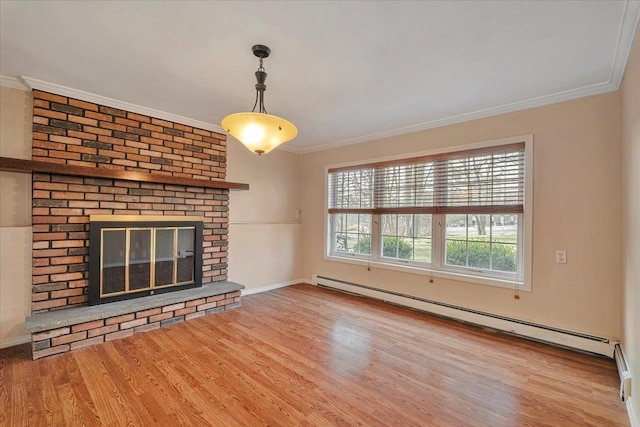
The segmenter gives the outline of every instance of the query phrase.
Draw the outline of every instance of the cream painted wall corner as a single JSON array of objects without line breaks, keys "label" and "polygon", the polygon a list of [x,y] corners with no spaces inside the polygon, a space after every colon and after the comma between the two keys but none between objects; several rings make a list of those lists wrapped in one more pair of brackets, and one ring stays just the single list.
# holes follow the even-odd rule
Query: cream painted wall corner
[{"label": "cream painted wall corner", "polygon": [[627,406],[633,427],[640,427],[638,418],[640,414],[640,32],[637,31],[628,62],[627,67],[620,90],[621,106],[621,181],[622,265],[621,321],[623,332],[622,346],[632,377],[632,391],[631,398],[627,400]]},{"label": "cream painted wall corner", "polygon": [[[32,102],[31,93],[23,90],[0,86],[0,156],[5,157],[24,159],[31,159],[32,111]],[[30,174],[7,172],[0,172],[0,227],[18,227],[31,225],[31,178]]]},{"label": "cream painted wall corner", "polygon": [[[8,347],[30,341],[30,337],[25,330],[25,320],[31,313],[31,270],[32,266],[31,209],[31,175],[0,171],[0,348]],[[31,159],[31,142],[32,104],[30,92],[12,87],[0,86],[0,156],[27,159]]]},{"label": "cream painted wall corner", "polygon": [[32,231],[31,227],[0,227],[0,348],[9,347],[31,341],[25,329],[25,320],[31,313],[31,249]]},{"label": "cream painted wall corner", "polygon": [[299,155],[278,149],[260,157],[249,151],[239,142],[229,136],[227,147],[228,151],[227,180],[248,183],[251,188],[247,191],[231,191],[229,207],[229,248],[228,271],[229,279],[245,286],[244,294],[263,291],[267,288],[274,289],[279,285],[297,282],[301,276],[302,255],[302,218],[296,216],[296,212],[299,208]]}]

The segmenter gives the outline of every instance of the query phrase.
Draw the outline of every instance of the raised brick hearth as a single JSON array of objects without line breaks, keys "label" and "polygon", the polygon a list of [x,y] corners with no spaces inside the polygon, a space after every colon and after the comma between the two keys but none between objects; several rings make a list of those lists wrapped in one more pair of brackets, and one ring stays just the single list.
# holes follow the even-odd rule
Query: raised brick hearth
[{"label": "raised brick hearth", "polygon": [[240,306],[240,290],[243,286],[229,282],[204,286],[200,288],[180,291],[168,294],[146,297],[133,300],[117,302],[105,305],[54,311],[34,315],[27,319],[27,328],[32,334],[32,354],[35,359],[62,353],[100,343],[130,336],[135,333],[144,332],[199,317],[235,308]]},{"label": "raised brick hearth", "polygon": [[[226,171],[226,136],[210,131],[41,91],[34,91],[32,160],[60,164],[60,173],[33,173],[33,267],[32,314],[84,306],[87,302],[89,234],[89,215],[191,215],[203,217],[203,285],[227,280],[228,188],[206,188],[195,185],[179,185],[66,175],[63,168],[78,166],[161,175],[199,180],[224,180]],[[68,333],[49,331],[49,339],[42,333],[33,336],[34,354],[45,355],[102,341],[107,338],[127,335],[130,331],[147,329],[161,321],[168,325],[170,319],[206,311],[197,308],[204,303],[193,302],[193,306],[151,314],[131,313],[136,318],[119,321],[106,319],[98,327],[87,324],[71,326]]]}]

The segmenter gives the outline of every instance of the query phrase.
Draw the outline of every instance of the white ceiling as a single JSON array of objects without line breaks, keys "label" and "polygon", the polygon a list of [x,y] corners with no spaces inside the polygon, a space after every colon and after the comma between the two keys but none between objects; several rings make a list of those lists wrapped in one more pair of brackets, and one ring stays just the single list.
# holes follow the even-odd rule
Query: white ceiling
[{"label": "white ceiling", "polygon": [[267,1],[245,2],[96,2],[0,1],[0,75],[9,78],[23,76],[204,122],[215,130],[225,115],[253,108],[255,72],[259,63],[249,50],[256,42],[270,46],[273,54],[264,62],[268,75],[265,103],[269,113],[286,117],[299,128],[299,137],[284,146],[300,153],[353,143],[613,90],[618,88],[640,13],[640,1],[593,1],[319,2]]}]

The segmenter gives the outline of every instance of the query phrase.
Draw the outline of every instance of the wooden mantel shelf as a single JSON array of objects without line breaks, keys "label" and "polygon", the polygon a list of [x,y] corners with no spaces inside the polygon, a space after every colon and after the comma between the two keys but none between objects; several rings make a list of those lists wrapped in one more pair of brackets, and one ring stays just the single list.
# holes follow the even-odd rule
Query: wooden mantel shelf
[{"label": "wooden mantel shelf", "polygon": [[152,173],[110,169],[94,167],[78,166],[4,157],[0,157],[0,171],[27,173],[46,173],[64,175],[99,178],[124,180],[131,181],[178,185],[194,187],[222,189],[237,190],[249,190],[249,184],[224,181],[219,180],[176,177],[168,175]]}]

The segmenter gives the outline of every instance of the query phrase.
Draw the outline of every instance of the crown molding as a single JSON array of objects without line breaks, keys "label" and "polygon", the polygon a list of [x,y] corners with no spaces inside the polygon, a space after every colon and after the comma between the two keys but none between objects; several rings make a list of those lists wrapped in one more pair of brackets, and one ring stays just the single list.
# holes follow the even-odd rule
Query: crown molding
[{"label": "crown molding", "polygon": [[0,75],[0,86],[5,87],[26,91],[29,90],[28,86],[22,83],[19,79],[11,77]]},{"label": "crown molding", "polygon": [[226,134],[220,126],[210,123],[196,120],[166,112],[134,104],[71,88],[24,76],[20,78],[28,84],[30,88],[73,98],[97,104],[132,112],[186,125],[219,133]]},{"label": "crown molding", "polygon": [[305,149],[302,149],[290,146],[284,145],[280,145],[274,150],[279,150],[287,152],[289,152],[297,154],[303,154]]},{"label": "crown molding", "polygon": [[421,123],[409,126],[328,143],[305,148],[287,147],[287,151],[291,151],[300,154],[306,154],[381,139],[429,129],[493,116],[580,98],[618,90],[620,86],[628,60],[636,31],[640,22],[640,1],[632,1],[626,0],[625,7],[618,34],[614,56],[608,81],[552,94],[476,111]]},{"label": "crown molding", "polygon": [[637,28],[640,21],[640,1],[631,1],[627,0],[625,4],[625,8],[619,29],[617,42],[610,76],[610,80],[614,85],[617,90],[620,86],[624,74]]},{"label": "crown molding", "polygon": [[395,129],[348,139],[297,150],[301,154],[306,154],[386,138],[459,123],[537,107],[618,90],[612,82],[604,82],[579,88],[507,104],[501,106],[484,109],[473,112],[443,118]]}]

